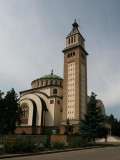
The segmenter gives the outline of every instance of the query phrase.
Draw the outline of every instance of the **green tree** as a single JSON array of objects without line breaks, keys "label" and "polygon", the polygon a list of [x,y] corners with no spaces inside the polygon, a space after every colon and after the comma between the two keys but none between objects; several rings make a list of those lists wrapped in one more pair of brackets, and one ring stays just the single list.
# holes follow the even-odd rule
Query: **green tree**
[{"label": "green tree", "polygon": [[100,137],[106,137],[107,133],[107,129],[106,128],[103,124],[102,122],[105,120],[104,115],[101,114],[101,110],[100,109],[97,105],[97,102],[95,93],[92,92],[90,98],[90,100],[88,104],[87,112],[84,116],[84,118],[85,119],[81,120],[79,128],[79,132],[78,134],[84,138],[89,138],[93,140],[94,143],[95,139],[95,138]]},{"label": "green tree", "polygon": [[2,93],[0,89],[0,133],[2,133],[5,127],[5,105],[3,95],[4,95],[3,91]]},{"label": "green tree", "polygon": [[119,121],[111,114],[110,116],[106,116],[106,120],[111,124],[111,134],[114,136],[119,136],[120,138],[120,121]]},{"label": "green tree", "polygon": [[3,128],[2,126],[0,132],[4,134],[14,133],[15,128],[16,130],[16,125],[19,125],[21,122],[20,118],[22,113],[22,111],[20,107],[18,106],[17,101],[18,101],[17,99],[17,95],[15,91],[14,90],[14,89],[9,90],[3,100],[1,97],[2,101],[1,102],[2,104],[0,108],[1,108],[3,114],[2,118],[3,117],[2,124]]}]

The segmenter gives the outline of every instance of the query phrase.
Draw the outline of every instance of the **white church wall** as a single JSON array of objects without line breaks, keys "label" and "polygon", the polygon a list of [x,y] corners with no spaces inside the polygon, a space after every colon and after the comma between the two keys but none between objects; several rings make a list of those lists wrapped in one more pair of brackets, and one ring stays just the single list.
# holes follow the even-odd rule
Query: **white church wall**
[{"label": "white church wall", "polygon": [[50,95],[50,87],[45,87],[47,88],[41,88],[40,91],[48,95],[49,97]]},{"label": "white church wall", "polygon": [[[56,95],[61,97],[62,95],[63,97],[63,89],[61,87],[57,86],[52,86],[51,89],[50,96],[55,96]],[[57,94],[54,94],[53,91],[55,89],[57,89]]]},{"label": "white church wall", "polygon": [[[27,99],[22,99],[24,100],[19,100],[19,102],[18,102],[20,105],[21,107],[23,104],[27,104],[27,105],[29,109],[28,123],[27,126],[32,126],[32,122],[33,112],[33,105],[31,101]],[[24,124],[21,124],[21,126],[24,126]],[[26,127],[26,124],[25,125]]]},{"label": "white church wall", "polygon": [[42,105],[40,100],[38,96],[34,94],[27,94],[23,96],[19,99],[21,100],[26,99],[31,99],[35,101],[37,109],[36,120],[36,126],[41,126],[41,117],[42,111],[41,113],[42,109]]},{"label": "white church wall", "polygon": [[[48,112],[47,110],[46,115],[45,119],[46,117],[45,125],[48,126],[53,126],[54,124],[54,107],[55,99],[53,98],[49,99],[44,95],[40,93],[34,93],[37,95],[41,97],[45,102],[47,106]],[[50,104],[50,100],[53,100],[53,104]]]}]

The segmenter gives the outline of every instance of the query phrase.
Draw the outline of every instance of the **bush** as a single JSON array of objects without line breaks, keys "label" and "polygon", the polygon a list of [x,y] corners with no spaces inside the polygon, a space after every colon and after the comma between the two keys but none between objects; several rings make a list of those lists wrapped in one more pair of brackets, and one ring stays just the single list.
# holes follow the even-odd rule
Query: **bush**
[{"label": "bush", "polygon": [[3,147],[0,143],[0,153],[1,155],[4,151],[4,145]]},{"label": "bush", "polygon": [[75,136],[79,136],[79,133],[77,132],[74,133]]},{"label": "bush", "polygon": [[50,148],[51,146],[50,140],[48,139],[47,139],[44,144],[45,149],[46,148]]},{"label": "bush", "polygon": [[26,135],[26,132],[24,131],[20,134],[22,135]]},{"label": "bush", "polygon": [[46,149],[44,144],[42,143],[38,144],[36,144],[36,146],[38,149],[38,151],[44,151]]},{"label": "bush", "polygon": [[55,149],[61,149],[65,148],[65,147],[64,143],[56,143],[58,142],[54,143],[53,144],[52,148]]},{"label": "bush", "polygon": [[91,142],[90,144],[86,139],[82,139],[79,141],[73,142],[69,142],[69,146],[70,148],[81,147],[87,147],[91,146]]},{"label": "bush", "polygon": [[6,153],[20,153],[25,152],[25,153],[29,152],[33,152],[36,148],[37,150],[37,148],[33,142],[29,140],[16,139],[14,142],[9,142],[5,144],[4,145],[4,149]]},{"label": "bush", "polygon": [[64,135],[69,135],[69,133],[68,132],[64,132]]}]

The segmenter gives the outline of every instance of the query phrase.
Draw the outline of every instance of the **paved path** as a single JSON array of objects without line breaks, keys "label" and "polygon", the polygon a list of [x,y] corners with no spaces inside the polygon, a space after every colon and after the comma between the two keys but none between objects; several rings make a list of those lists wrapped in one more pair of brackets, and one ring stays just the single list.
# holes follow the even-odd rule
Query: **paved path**
[{"label": "paved path", "polygon": [[[112,143],[116,142],[114,143],[120,143],[120,137],[114,136],[107,136],[107,142]],[[105,139],[103,138],[101,139],[97,139],[96,142],[105,142]]]},{"label": "paved path", "polygon": [[118,147],[112,147],[98,148],[90,149],[75,151],[65,152],[57,153],[42,155],[31,156],[25,157],[9,158],[9,160],[120,160],[120,146]]}]

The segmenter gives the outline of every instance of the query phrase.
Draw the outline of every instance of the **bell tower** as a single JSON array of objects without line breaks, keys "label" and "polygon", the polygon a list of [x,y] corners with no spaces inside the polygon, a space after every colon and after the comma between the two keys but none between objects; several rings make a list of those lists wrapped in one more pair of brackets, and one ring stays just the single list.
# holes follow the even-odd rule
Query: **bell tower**
[{"label": "bell tower", "polygon": [[62,51],[64,54],[64,73],[63,92],[63,108],[61,125],[66,125],[67,121],[68,118],[71,125],[75,125],[79,123],[80,119],[82,119],[87,110],[87,57],[88,53],[85,50],[85,40],[81,34],[78,29],[78,25],[76,21],[75,19],[75,21],[72,25],[72,30],[68,35],[66,38],[66,48]]}]

